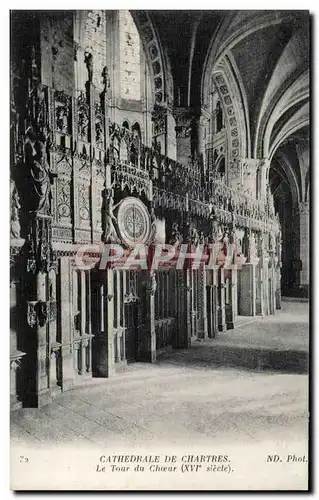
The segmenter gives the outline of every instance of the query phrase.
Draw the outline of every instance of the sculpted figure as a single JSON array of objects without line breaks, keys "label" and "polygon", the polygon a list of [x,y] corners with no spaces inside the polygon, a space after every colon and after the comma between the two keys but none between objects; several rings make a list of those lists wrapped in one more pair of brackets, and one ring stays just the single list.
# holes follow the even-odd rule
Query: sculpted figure
[{"label": "sculpted figure", "polygon": [[46,148],[46,138],[44,134],[41,136],[41,140],[36,138],[32,130],[27,131],[27,138],[25,148],[26,155],[27,177],[28,184],[26,196],[29,212],[37,212],[49,209],[49,198],[51,190],[51,185],[55,176],[50,173],[47,157]]},{"label": "sculpted figure", "polygon": [[104,87],[104,91],[107,92],[107,90],[110,86],[110,82],[109,71],[107,66],[105,66],[102,71],[102,74],[101,74]]},{"label": "sculpted figure", "polygon": [[190,224],[188,228],[188,242],[192,245],[197,246],[199,242],[199,235],[197,230],[193,224]]},{"label": "sculpted figure", "polygon": [[180,234],[178,223],[177,224],[176,222],[172,224],[172,233],[171,238],[169,242],[169,244],[175,246],[173,247],[177,247],[181,242],[181,232]]},{"label": "sculpted figure", "polygon": [[107,192],[105,199],[105,208],[104,215],[105,219],[104,224],[105,227],[104,232],[104,239],[103,237],[105,243],[112,242],[118,242],[120,241],[118,237],[116,229],[117,225],[117,220],[113,213],[114,207],[113,198],[111,194]]},{"label": "sculpted figure", "polygon": [[93,54],[88,51],[85,51],[84,56],[84,61],[86,65],[88,73],[88,81],[91,82],[93,81]]},{"label": "sculpted figure", "polygon": [[19,211],[21,207],[18,192],[15,183],[12,179],[11,182],[11,211],[10,234],[10,238],[20,238],[20,228],[21,230],[19,219]]}]

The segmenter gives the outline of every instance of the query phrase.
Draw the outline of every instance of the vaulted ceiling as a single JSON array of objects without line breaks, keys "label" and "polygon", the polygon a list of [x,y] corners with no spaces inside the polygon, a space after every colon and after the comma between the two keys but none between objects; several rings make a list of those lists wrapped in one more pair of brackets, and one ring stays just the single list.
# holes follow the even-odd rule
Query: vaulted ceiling
[{"label": "vaulted ceiling", "polygon": [[257,157],[272,157],[276,150],[284,140],[309,124],[309,11],[149,11],[160,40],[170,62],[174,84],[174,106],[186,106],[201,107],[202,87],[210,81],[210,74],[218,63],[226,56],[240,85],[243,100],[247,108],[251,141],[248,156]]}]

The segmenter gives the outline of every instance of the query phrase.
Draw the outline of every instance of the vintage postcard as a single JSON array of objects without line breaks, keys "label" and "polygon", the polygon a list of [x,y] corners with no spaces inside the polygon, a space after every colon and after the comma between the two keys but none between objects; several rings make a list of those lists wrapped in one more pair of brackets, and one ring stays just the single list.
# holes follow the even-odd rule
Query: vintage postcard
[{"label": "vintage postcard", "polygon": [[10,15],[10,136],[10,427],[11,435],[10,474],[12,490],[90,490],[307,491],[309,487],[308,429],[309,425],[309,345],[310,75],[310,13],[304,10],[11,10]]}]

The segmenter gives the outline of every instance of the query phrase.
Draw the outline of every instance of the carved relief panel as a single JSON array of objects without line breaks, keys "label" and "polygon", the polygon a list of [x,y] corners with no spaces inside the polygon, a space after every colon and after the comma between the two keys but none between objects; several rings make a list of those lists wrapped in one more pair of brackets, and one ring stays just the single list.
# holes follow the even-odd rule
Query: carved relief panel
[{"label": "carved relief panel", "polygon": [[90,158],[87,154],[81,153],[80,154],[76,153],[74,159],[74,179],[75,201],[75,235],[76,241],[91,241],[91,219],[92,215],[91,208],[91,163]]},{"label": "carved relief panel", "polygon": [[72,125],[72,98],[61,91],[55,91],[53,95],[54,100],[51,112],[51,116],[52,128],[54,131],[54,138],[55,144],[57,148],[66,149],[71,149]]},{"label": "carved relief panel", "polygon": [[93,175],[92,184],[92,199],[93,207],[92,214],[93,218],[92,222],[93,230],[93,239],[96,241],[101,241],[102,227],[102,220],[103,200],[103,195],[105,183],[105,167],[103,163],[95,160],[93,163],[93,167],[92,171]]}]

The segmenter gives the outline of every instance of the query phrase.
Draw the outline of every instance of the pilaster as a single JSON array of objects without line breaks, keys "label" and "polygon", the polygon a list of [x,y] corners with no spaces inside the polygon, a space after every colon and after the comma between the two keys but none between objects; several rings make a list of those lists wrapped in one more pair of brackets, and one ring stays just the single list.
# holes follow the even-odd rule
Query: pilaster
[{"label": "pilaster", "polygon": [[225,282],[224,269],[222,266],[218,271],[218,330],[221,331],[226,331],[227,328],[226,323],[225,296],[225,289],[226,285]]},{"label": "pilaster", "polygon": [[175,348],[189,348],[191,345],[191,335],[192,327],[191,329],[190,302],[190,293],[191,289],[190,274],[190,269],[176,269],[176,282],[177,286],[175,291],[177,299],[177,327]]},{"label": "pilaster", "polygon": [[207,292],[206,287],[207,277],[207,273],[205,263],[199,268],[199,275],[198,298],[198,338],[202,339],[206,339],[208,336],[208,331],[207,308]]},{"label": "pilaster", "polygon": [[208,338],[215,338],[218,332],[218,269],[212,269],[207,272],[207,312],[208,334]]},{"label": "pilaster", "polygon": [[173,113],[175,120],[176,124],[175,128],[176,138],[176,157],[177,161],[185,165],[189,164],[191,159],[195,159],[195,149],[196,145],[194,144],[195,124],[195,119],[194,110],[191,108],[183,108],[174,108]]},{"label": "pilaster", "polygon": [[144,328],[139,331],[139,352],[138,357],[140,362],[141,361],[152,363],[156,362],[156,342],[155,319],[155,295],[157,284],[154,272],[153,274],[146,276],[144,282],[144,293],[145,321]]},{"label": "pilaster", "polygon": [[304,202],[299,204],[300,230],[300,259],[302,263],[302,268],[300,274],[300,286],[309,286],[309,202]]},{"label": "pilaster", "polygon": [[153,127],[153,138],[158,146],[162,155],[165,155],[174,160],[176,160],[176,151],[175,120],[171,110],[169,107],[155,105],[152,115]]},{"label": "pilaster", "polygon": [[60,311],[58,317],[59,318],[58,331],[60,331],[62,373],[62,392],[71,389],[74,385],[75,372],[73,362],[73,355],[74,319],[71,314],[72,308],[71,309],[72,300],[71,291],[72,281],[70,259],[71,258],[63,256],[59,258],[59,298],[60,296],[59,307]]}]

